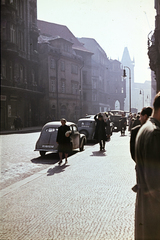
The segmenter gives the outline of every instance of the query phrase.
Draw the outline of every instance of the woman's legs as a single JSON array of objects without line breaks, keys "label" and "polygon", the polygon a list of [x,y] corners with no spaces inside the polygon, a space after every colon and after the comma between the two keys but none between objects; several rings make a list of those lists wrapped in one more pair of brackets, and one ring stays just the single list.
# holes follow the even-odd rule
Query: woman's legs
[{"label": "woman's legs", "polygon": [[[105,148],[105,140],[101,140],[99,141],[100,147],[100,151],[104,150]],[[103,141],[103,145],[102,143]]]},{"label": "woman's legs", "polygon": [[67,161],[68,153],[65,153],[65,163],[69,162]]},{"label": "woman's legs", "polygon": [[60,157],[59,166],[62,162],[62,158],[63,154],[62,152],[59,152],[59,159]]}]

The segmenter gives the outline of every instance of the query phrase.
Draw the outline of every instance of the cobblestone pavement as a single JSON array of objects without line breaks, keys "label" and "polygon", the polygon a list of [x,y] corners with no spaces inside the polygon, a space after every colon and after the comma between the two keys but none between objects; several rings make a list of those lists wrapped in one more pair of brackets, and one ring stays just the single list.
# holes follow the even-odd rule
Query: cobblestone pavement
[{"label": "cobblestone pavement", "polygon": [[106,144],[107,152],[99,152],[99,148],[98,144],[86,149],[84,152],[80,152],[70,157],[67,165],[58,166],[57,163],[38,173],[8,187],[0,191],[1,197],[1,226],[0,239],[3,240],[64,240],[134,240],[134,220],[135,194],[131,189],[135,182],[135,176],[134,163],[131,159],[129,151],[129,135],[121,137],[119,132],[112,135],[112,140]]}]

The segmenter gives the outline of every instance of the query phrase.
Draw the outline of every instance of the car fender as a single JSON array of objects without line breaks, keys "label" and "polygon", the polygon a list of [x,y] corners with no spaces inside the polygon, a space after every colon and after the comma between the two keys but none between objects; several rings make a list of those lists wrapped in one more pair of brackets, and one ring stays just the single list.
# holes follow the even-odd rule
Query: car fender
[{"label": "car fender", "polygon": [[86,136],[84,135],[86,134],[80,134],[80,146],[81,148],[83,143],[86,144],[87,140]]}]

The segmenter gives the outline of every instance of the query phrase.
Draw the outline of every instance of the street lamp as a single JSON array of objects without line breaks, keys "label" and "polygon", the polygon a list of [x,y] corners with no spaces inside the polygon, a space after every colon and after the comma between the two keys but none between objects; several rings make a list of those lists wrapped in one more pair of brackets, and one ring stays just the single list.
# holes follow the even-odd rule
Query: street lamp
[{"label": "street lamp", "polygon": [[84,62],[83,62],[81,67],[80,68],[80,84],[79,88],[80,98],[80,117],[82,117],[82,69],[84,66]]},{"label": "street lamp", "polygon": [[123,73],[123,77],[124,77],[128,76],[126,75],[126,71],[125,69],[126,67],[129,71],[129,96],[130,94],[129,99],[129,110],[131,113],[131,70],[128,66],[124,66]]}]

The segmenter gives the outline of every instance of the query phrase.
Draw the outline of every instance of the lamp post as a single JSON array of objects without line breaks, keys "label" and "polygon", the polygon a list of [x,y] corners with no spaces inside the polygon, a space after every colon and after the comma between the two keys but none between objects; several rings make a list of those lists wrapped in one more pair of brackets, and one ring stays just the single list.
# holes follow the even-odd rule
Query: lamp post
[{"label": "lamp post", "polygon": [[83,62],[81,67],[80,68],[80,84],[79,88],[80,98],[80,117],[82,117],[82,69],[84,66],[84,62]]},{"label": "lamp post", "polygon": [[128,76],[126,75],[126,71],[125,69],[126,67],[129,71],[129,110],[131,113],[131,70],[128,66],[124,66],[123,74],[123,78],[124,77]]}]

